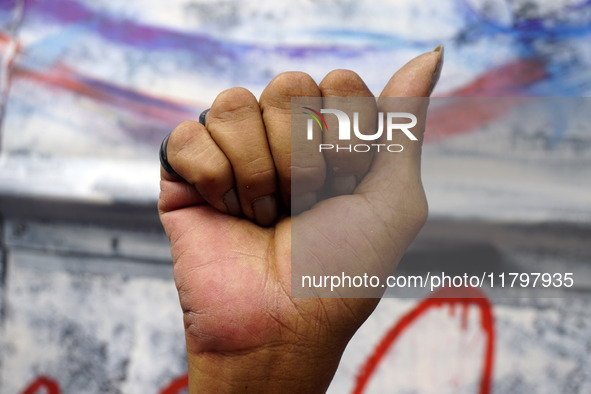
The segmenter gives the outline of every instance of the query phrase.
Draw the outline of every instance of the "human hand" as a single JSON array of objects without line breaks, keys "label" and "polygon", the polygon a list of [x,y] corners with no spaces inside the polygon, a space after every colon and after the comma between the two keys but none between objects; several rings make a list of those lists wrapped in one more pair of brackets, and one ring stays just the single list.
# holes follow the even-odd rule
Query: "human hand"
[{"label": "human hand", "polygon": [[[186,122],[178,126],[170,136],[167,150],[169,163],[183,180],[161,171],[160,217],[171,244],[175,280],[184,317],[189,366],[190,390],[225,392],[323,392],[328,387],[347,342],[378,304],[376,298],[294,298],[290,296],[292,268],[292,224],[311,230],[298,245],[299,254],[312,254],[319,269],[335,263],[335,254],[346,267],[360,263],[364,269],[385,265],[394,268],[426,219],[427,205],[420,179],[420,149],[424,119],[419,119],[419,142],[404,148],[404,154],[382,155],[347,166],[347,156],[308,152],[304,167],[293,168],[291,137],[291,97],[318,97],[318,106],[334,97],[374,97],[361,79],[351,71],[337,70],[328,74],[319,85],[303,73],[285,73],[275,78],[262,93],[259,101],[247,90],[236,88],[221,93],[212,105],[206,127],[196,122]],[[421,97],[429,95],[439,75],[443,54],[441,50],[421,55],[408,63],[391,78],[379,97]],[[344,195],[322,201],[319,192],[326,181],[335,193]],[[297,196],[292,196],[293,175],[309,188]],[[303,213],[292,218],[284,209],[292,202],[302,205]],[[356,254],[342,256],[339,252],[354,237]],[[319,238],[325,245],[318,248]]]}]

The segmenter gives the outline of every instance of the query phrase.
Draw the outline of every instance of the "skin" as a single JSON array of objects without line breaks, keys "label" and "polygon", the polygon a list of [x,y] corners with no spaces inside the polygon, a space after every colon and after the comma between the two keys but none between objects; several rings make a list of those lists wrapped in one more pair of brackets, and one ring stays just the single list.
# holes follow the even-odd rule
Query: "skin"
[{"label": "skin", "polygon": [[[306,73],[283,73],[271,81],[258,100],[246,89],[234,88],[221,93],[213,104],[205,127],[197,122],[184,122],[171,133],[167,150],[170,163],[183,180],[161,171],[160,217],[171,244],[175,280],[183,313],[189,366],[189,392],[313,393],[326,391],[348,341],[380,301],[375,298],[291,298],[291,225],[305,226],[308,235],[298,246],[304,252],[314,253],[316,268],[322,269],[338,263],[346,267],[362,266],[367,272],[376,267],[395,267],[427,218],[427,205],[420,177],[420,160],[423,119],[419,119],[419,142],[405,146],[404,154],[379,155],[352,165],[346,155],[321,155],[304,147],[305,166],[293,168],[290,123],[291,97],[305,96],[318,97],[318,107],[332,97],[373,97],[358,75],[348,70],[334,70],[318,86]],[[424,97],[429,95],[439,76],[443,54],[439,49],[411,60],[390,79],[379,97]],[[292,196],[302,201],[304,212],[292,218],[286,208]],[[319,191],[326,182],[339,197],[319,201]],[[300,181],[308,188],[295,197],[291,195],[292,181]],[[356,253],[337,255],[353,238]],[[327,244],[318,249],[317,239],[325,240]]]}]

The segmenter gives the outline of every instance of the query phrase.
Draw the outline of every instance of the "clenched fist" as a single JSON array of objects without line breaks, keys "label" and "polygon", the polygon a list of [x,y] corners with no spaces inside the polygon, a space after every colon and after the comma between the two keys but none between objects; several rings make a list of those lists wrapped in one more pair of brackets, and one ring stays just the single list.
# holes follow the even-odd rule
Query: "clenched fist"
[{"label": "clenched fist", "polygon": [[[318,84],[306,74],[294,72],[281,74],[271,81],[258,99],[245,89],[234,88],[221,93],[213,103],[205,124],[192,121],[181,123],[169,136],[166,154],[168,162],[177,175],[161,170],[160,218],[171,243],[175,279],[184,318],[189,367],[189,392],[266,392],[303,393],[324,392],[329,384],[348,341],[377,305],[379,298],[323,298],[321,291],[308,298],[292,298],[292,258],[305,260],[313,273],[331,272],[335,266],[365,272],[392,271],[426,219],[427,206],[420,178],[420,156],[426,104],[412,108],[419,121],[412,130],[418,141],[411,142],[402,132],[395,136],[405,148],[401,153],[368,153],[355,158],[348,152],[327,148],[336,143],[336,117],[327,114],[325,129],[314,120],[313,140],[292,136],[292,98],[309,97],[308,115],[298,113],[303,124],[322,108],[328,108],[340,98],[369,98],[374,97],[360,77],[352,71],[334,70]],[[377,100],[367,100],[370,112],[387,113],[380,99],[391,97],[428,97],[439,77],[443,55],[442,47],[410,61],[391,78]],[[376,116],[357,119],[370,130],[376,130]],[[292,252],[292,231],[307,229],[298,236]],[[353,134],[350,143],[364,142]]]}]

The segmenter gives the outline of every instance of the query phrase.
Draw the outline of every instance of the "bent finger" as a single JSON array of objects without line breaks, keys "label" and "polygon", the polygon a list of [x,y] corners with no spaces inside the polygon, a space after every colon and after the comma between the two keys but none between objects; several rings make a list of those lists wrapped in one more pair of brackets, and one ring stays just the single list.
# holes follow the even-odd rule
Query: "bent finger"
[{"label": "bent finger", "polygon": [[[296,214],[314,205],[318,199],[318,192],[323,186],[325,179],[325,163],[321,153],[316,149],[322,140],[319,128],[315,125],[313,130],[312,141],[308,141],[306,133],[299,130],[306,130],[305,124],[308,118],[304,111],[319,111],[321,106],[321,93],[317,85],[309,75],[299,72],[288,72],[279,75],[270,82],[261,95],[260,102],[270,147],[278,176],[279,186],[282,200],[286,207],[290,207],[292,213]],[[292,102],[293,98],[305,98],[305,108],[292,109]],[[292,134],[292,125],[297,132]]]},{"label": "bent finger", "polygon": [[242,210],[245,216],[263,226],[267,226],[273,223],[277,217],[278,209],[276,194],[277,189],[275,168],[267,140],[267,136],[258,102],[251,92],[242,88],[232,88],[218,95],[207,116],[207,127],[213,139],[229,160],[234,173],[236,188]]},{"label": "bent finger", "polygon": [[[358,183],[365,175],[372,161],[373,151],[363,149],[367,146],[366,142],[372,137],[362,133],[374,133],[376,126],[377,107],[375,99],[371,92],[359,75],[349,70],[335,70],[328,73],[319,86],[323,97],[323,107],[329,111],[336,109],[346,114],[349,121],[349,125],[340,125],[341,121],[337,116],[325,114],[327,130],[323,135],[324,156],[327,166],[330,187],[334,195],[348,194],[352,193]],[[340,139],[342,131],[341,127],[348,128],[348,138],[344,140]]]},{"label": "bent finger", "polygon": [[185,181],[194,186],[199,193],[208,203],[222,212],[234,215],[239,215],[241,211],[234,185],[234,178],[232,168],[228,159],[214,141],[204,125],[194,121],[186,121],[177,126],[169,136],[167,151],[169,164]]}]

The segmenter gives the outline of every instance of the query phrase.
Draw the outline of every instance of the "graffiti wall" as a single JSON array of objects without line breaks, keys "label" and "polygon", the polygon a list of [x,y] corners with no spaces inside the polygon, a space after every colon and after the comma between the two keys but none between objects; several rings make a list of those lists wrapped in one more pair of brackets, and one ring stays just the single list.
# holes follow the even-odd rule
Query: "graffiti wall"
[{"label": "graffiti wall", "polygon": [[[445,67],[432,101],[423,158],[423,177],[430,205],[431,219],[401,264],[401,272],[438,265],[444,260],[577,273],[577,287],[552,298],[504,298],[481,288],[462,300],[450,289],[409,298],[386,298],[350,343],[329,392],[431,393],[587,393],[591,392],[591,314],[586,306],[591,286],[591,249],[588,244],[591,215],[591,133],[587,98],[591,92],[591,1],[453,0],[422,2],[406,0],[327,0],[294,2],[221,0],[126,1],[54,0],[0,0],[0,212],[2,216],[0,271],[0,393],[182,393],[187,384],[181,313],[172,277],[167,240],[158,227],[153,207],[158,196],[159,142],[181,121],[196,118],[223,89],[242,85],[258,95],[277,73],[293,70],[308,72],[317,82],[333,68],[354,69],[376,95],[392,73],[412,57],[445,44]],[[537,106],[522,105],[537,97],[561,98],[540,100]],[[474,108],[453,99],[471,97]],[[113,206],[126,207],[115,214],[103,214]]]}]

